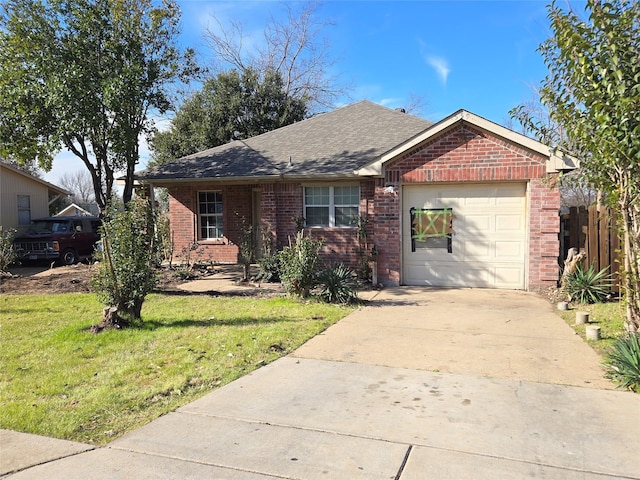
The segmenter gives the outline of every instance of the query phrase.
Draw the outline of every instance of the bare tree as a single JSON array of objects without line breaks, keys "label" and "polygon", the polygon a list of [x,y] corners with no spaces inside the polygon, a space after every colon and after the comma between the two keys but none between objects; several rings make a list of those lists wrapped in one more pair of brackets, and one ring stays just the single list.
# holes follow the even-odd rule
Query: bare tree
[{"label": "bare tree", "polygon": [[[553,148],[557,143],[566,139],[566,135],[561,125],[553,119],[547,107],[541,103],[539,88],[531,86],[533,94],[529,100],[522,103],[518,108],[539,124],[545,126],[544,131],[548,133],[543,136],[540,132],[529,130],[528,125],[524,125],[516,118],[511,116],[505,120],[505,126],[513,130],[519,129],[522,134],[530,136],[535,136],[538,141],[549,145]],[[571,207],[588,206],[598,201],[598,193],[582,171],[579,169],[561,176],[559,180],[559,185],[561,196],[561,203],[563,207]]]},{"label": "bare tree", "polygon": [[79,170],[73,173],[65,173],[59,180],[61,186],[72,193],[72,202],[79,204],[87,204],[94,203],[95,201],[93,182],[91,175],[87,170]]},{"label": "bare tree", "polygon": [[[523,102],[519,107],[538,122],[546,127],[545,131],[553,132],[555,141],[560,138],[565,138],[562,128],[552,117],[547,107],[540,102],[540,92],[538,87],[534,85],[529,86],[533,94],[530,99]],[[552,143],[550,138],[542,138],[539,133],[532,130],[526,125],[518,121],[518,119],[510,114],[504,125],[513,130],[518,129],[523,135],[534,136],[535,134],[537,140],[543,143]]]},{"label": "bare tree", "polygon": [[265,45],[256,47],[249,51],[243,50],[245,37],[242,24],[233,20],[227,25],[223,25],[218,18],[214,17],[218,30],[207,29],[205,36],[216,57],[215,70],[236,69],[241,72],[249,68],[253,68],[263,73],[273,69],[281,75],[284,82],[285,92],[288,96],[306,101],[311,113],[325,107],[332,107],[334,102],[347,91],[347,87],[338,83],[337,77],[329,74],[336,61],[330,55],[328,39],[322,33],[334,23],[326,19],[319,18],[317,11],[319,6],[318,2],[309,2],[296,9],[289,3],[282,3],[287,13],[286,20],[281,23],[272,18],[263,31]]},{"label": "bare tree", "polygon": [[403,108],[405,112],[413,115],[420,116],[424,113],[427,107],[428,103],[424,95],[421,95],[414,92],[410,92],[406,104]]},{"label": "bare tree", "polygon": [[584,172],[579,169],[571,172],[560,177],[559,184],[561,195],[562,206],[567,207],[578,207],[582,206],[587,207],[598,201],[598,192],[589,182]]}]

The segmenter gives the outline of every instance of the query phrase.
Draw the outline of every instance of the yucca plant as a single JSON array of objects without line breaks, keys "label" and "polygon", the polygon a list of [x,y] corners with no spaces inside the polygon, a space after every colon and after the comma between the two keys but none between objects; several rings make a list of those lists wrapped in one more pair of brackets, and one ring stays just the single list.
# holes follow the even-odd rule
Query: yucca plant
[{"label": "yucca plant", "polygon": [[357,295],[355,289],[354,275],[352,270],[341,263],[332,265],[320,273],[319,282],[322,287],[319,296],[325,301],[329,303],[338,303],[347,304],[357,301]]},{"label": "yucca plant", "polygon": [[618,338],[612,349],[608,352],[605,361],[606,377],[618,383],[621,388],[625,388],[635,392],[640,392],[640,346],[639,335],[636,333],[629,333],[624,336]]},{"label": "yucca plant", "polygon": [[571,300],[581,303],[596,303],[604,301],[607,297],[613,284],[612,280],[612,276],[608,271],[608,267],[597,272],[592,264],[585,271],[579,264],[573,273],[568,276],[564,287]]}]

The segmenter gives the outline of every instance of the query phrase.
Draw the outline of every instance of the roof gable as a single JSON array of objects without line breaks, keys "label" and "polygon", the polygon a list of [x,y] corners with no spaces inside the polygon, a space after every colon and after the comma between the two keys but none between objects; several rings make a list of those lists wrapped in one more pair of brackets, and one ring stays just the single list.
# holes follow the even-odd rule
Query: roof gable
[{"label": "roof gable", "polygon": [[358,176],[382,176],[383,168],[386,163],[400,156],[406,152],[440,135],[461,123],[467,123],[522,147],[542,155],[547,158],[546,167],[547,172],[553,172],[577,167],[577,162],[569,157],[557,155],[547,146],[526,136],[492,122],[465,110],[459,110],[412,138],[400,144],[369,164],[358,170]]},{"label": "roof gable", "polygon": [[71,193],[63,188],[55,185],[37,177],[30,174],[6,162],[0,160],[0,167],[5,168],[9,171],[15,174],[46,187],[49,190],[56,194],[63,195],[68,195]]}]

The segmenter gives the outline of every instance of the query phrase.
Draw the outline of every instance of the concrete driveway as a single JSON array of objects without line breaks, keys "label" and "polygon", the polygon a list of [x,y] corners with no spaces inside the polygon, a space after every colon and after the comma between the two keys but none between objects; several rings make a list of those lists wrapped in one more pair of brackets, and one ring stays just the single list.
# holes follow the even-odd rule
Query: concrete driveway
[{"label": "concrete driveway", "polygon": [[399,367],[429,371],[477,375],[487,377],[519,379],[529,381],[610,389],[614,388],[610,382],[604,379],[599,357],[555,312],[552,306],[538,295],[525,292],[479,289],[432,289],[403,287],[382,290],[371,306],[356,312],[305,344],[294,355],[301,357]]},{"label": "concrete driveway", "polygon": [[[640,478],[640,396],[614,390],[601,377],[599,359],[556,314],[546,301],[530,293],[484,290],[447,290],[400,288],[381,291],[371,305],[359,310],[291,354],[117,440],[106,447],[85,451],[86,446],[63,444],[65,448],[77,447],[77,454],[61,453],[60,459],[20,471],[11,478],[111,479],[116,478],[148,479],[205,478],[228,479],[477,479],[518,478],[580,479]],[[19,452],[22,434],[5,434],[4,444]],[[31,465],[37,465],[37,448],[32,448]]]}]

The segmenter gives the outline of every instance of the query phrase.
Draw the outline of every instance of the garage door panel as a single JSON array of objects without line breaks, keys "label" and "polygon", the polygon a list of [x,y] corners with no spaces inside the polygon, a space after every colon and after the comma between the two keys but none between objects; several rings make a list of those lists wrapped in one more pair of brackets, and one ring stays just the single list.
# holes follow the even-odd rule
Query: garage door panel
[{"label": "garage door panel", "polygon": [[[491,230],[491,215],[477,215],[469,214],[464,216],[458,215],[454,220],[454,231],[457,231],[459,235],[469,236],[475,232],[473,231],[479,232],[480,231],[485,232]],[[463,228],[456,229],[457,224]],[[455,209],[454,214],[455,216]]]},{"label": "garage door panel", "polygon": [[495,220],[495,232],[511,232],[524,233],[524,223],[522,215],[514,214],[497,214],[494,216]]},{"label": "garage door panel", "polygon": [[497,196],[494,200],[494,204],[497,206],[513,206],[515,207],[520,206],[524,206],[524,198],[520,198],[516,196],[511,196],[511,191],[508,195],[501,195]]},{"label": "garage door panel", "polygon": [[463,284],[470,287],[484,287],[491,286],[493,273],[479,268],[473,268],[463,267],[458,263],[452,263],[450,264],[441,264],[436,268],[432,265],[428,264],[420,265],[414,265],[408,268],[407,274],[412,280],[410,284],[415,285],[452,287],[457,287]]},{"label": "garage door panel", "polygon": [[526,201],[524,184],[475,184],[471,185],[406,186],[403,190],[403,218],[410,220],[409,211],[410,207],[435,209],[452,207],[454,215],[452,225],[454,233],[451,238],[452,253],[448,253],[446,249],[417,248],[412,252],[410,237],[410,221],[403,222],[403,281],[407,284],[442,286],[463,286],[520,289],[524,288],[526,245]]},{"label": "garage door panel", "polygon": [[512,288],[511,286],[515,284],[524,283],[523,271],[521,268],[503,267],[497,266],[495,269],[495,286],[498,288]]},{"label": "garage door panel", "polygon": [[476,207],[487,207],[491,204],[491,200],[485,196],[479,197],[472,196],[464,199],[462,203],[465,207],[471,208]]},{"label": "garage door panel", "polygon": [[522,248],[523,246],[521,241],[496,241],[494,250],[495,254],[495,259],[501,261],[505,261],[514,262],[523,259],[523,252]]},{"label": "garage door panel", "polygon": [[465,241],[462,245],[462,256],[461,260],[466,261],[470,261],[489,260],[492,256],[492,250],[490,242],[473,241]]}]

